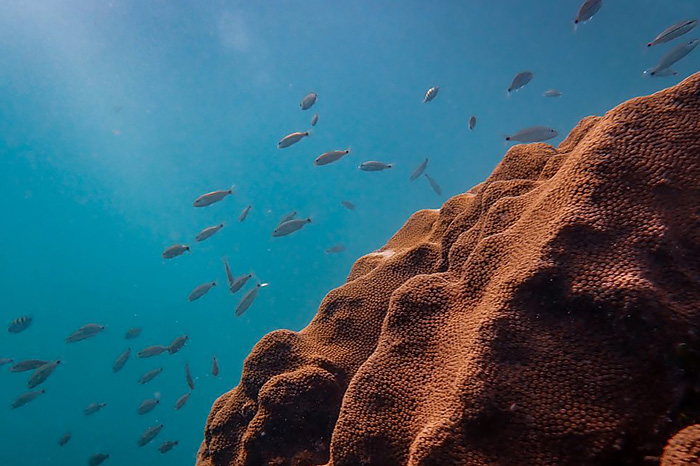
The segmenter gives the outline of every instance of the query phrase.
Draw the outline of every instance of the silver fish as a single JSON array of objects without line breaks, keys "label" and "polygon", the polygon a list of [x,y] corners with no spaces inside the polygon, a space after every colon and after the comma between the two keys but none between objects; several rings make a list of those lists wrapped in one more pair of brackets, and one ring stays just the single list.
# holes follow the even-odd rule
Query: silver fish
[{"label": "silver fish", "polygon": [[308,94],[304,97],[300,103],[300,108],[303,110],[307,110],[311,108],[315,103],[317,100],[317,94],[312,92]]},{"label": "silver fish", "polygon": [[318,156],[314,161],[314,166],[321,166],[329,164],[339,160],[346,155],[352,150],[349,146],[346,150],[335,150],[324,153]]},{"label": "silver fish", "polygon": [[562,96],[562,93],[556,89],[550,89],[546,91],[545,91],[543,95],[546,97],[554,98]]},{"label": "silver fish", "polygon": [[675,76],[679,73],[678,72],[670,68],[665,68],[667,69],[660,70],[654,73],[652,77],[662,77]]},{"label": "silver fish", "polygon": [[104,325],[96,324],[87,324],[81,327],[68,337],[66,338],[66,342],[70,343],[75,342],[81,341],[95,336],[106,328]]},{"label": "silver fish", "polygon": [[59,440],[58,442],[61,447],[65,445],[71,439],[72,435],[70,432],[66,432]]},{"label": "silver fish", "polygon": [[647,44],[647,47],[651,47],[655,45],[668,42],[685,34],[691,30],[696,26],[698,21],[695,19],[687,20],[681,21],[670,26],[655,37],[652,41]]},{"label": "silver fish", "polygon": [[145,430],[138,440],[137,443],[139,447],[143,447],[151,441],[157,436],[164,426],[163,424],[159,424],[161,425],[151,427]]},{"label": "silver fish", "polygon": [[228,283],[230,288],[235,278],[232,272],[228,263],[227,259],[225,257],[222,259],[224,264]]},{"label": "silver fish", "polygon": [[340,253],[345,251],[346,250],[345,246],[341,244],[337,244],[337,245],[332,246],[326,250],[326,253],[329,254]]},{"label": "silver fish", "polygon": [[434,86],[427,90],[424,97],[423,103],[426,103],[432,101],[437,95],[439,91],[439,87],[438,86]]},{"label": "silver fish", "polygon": [[18,397],[12,402],[11,407],[13,409],[23,406],[30,402],[34,400],[41,395],[45,393],[45,390],[40,390],[34,391],[27,392],[23,394]]},{"label": "silver fish", "polygon": [[25,330],[31,325],[32,321],[32,316],[20,316],[12,321],[9,325],[7,331],[10,333],[19,333]]},{"label": "silver fish", "polygon": [[249,274],[239,276],[234,278],[229,284],[229,290],[233,295],[242,288],[243,288],[249,279],[253,277],[253,273],[247,273]]},{"label": "silver fish", "polygon": [[281,224],[273,231],[272,236],[275,237],[282,237],[290,234],[299,230],[307,224],[312,222],[312,219],[309,217],[305,219],[293,219],[288,221]]},{"label": "silver fish", "polygon": [[297,211],[293,211],[284,215],[280,220],[278,224],[279,225],[295,218],[297,214]]},{"label": "silver fish", "polygon": [[151,411],[159,404],[160,400],[160,395],[156,394],[154,398],[144,400],[137,408],[137,412],[140,416],[146,414]]},{"label": "silver fish", "polygon": [[0,366],[2,366],[6,364],[12,363],[14,360],[11,358],[0,358]]},{"label": "silver fish", "polygon": [[698,39],[692,39],[692,40],[679,44],[664,55],[655,67],[644,72],[652,76],[656,76],[661,72],[668,69],[695,49],[699,41]]},{"label": "silver fish", "polygon": [[96,453],[91,456],[88,461],[88,466],[98,466],[108,459],[110,455],[108,454],[100,453]]},{"label": "silver fish", "polygon": [[438,195],[442,195],[442,191],[441,188],[437,182],[431,177],[426,173],[424,176],[425,176],[434,192]]},{"label": "silver fish", "polygon": [[207,193],[200,196],[193,203],[194,207],[203,207],[211,205],[215,203],[219,202],[229,195],[233,194],[234,187],[232,187],[226,190],[219,190]]},{"label": "silver fish", "polygon": [[212,358],[212,363],[211,370],[212,376],[217,377],[219,374],[220,370],[217,358],[215,355]]},{"label": "silver fish", "polygon": [[580,23],[589,21],[600,9],[602,5],[602,0],[585,0],[582,4],[579,9],[576,17],[573,24],[577,25]]},{"label": "silver fish", "polygon": [[171,259],[181,255],[185,252],[190,250],[189,246],[182,244],[175,244],[165,249],[162,253],[162,259]]},{"label": "silver fish", "polygon": [[509,95],[511,92],[516,91],[520,89],[526,85],[532,80],[534,76],[532,72],[528,71],[524,71],[517,74],[513,79],[507,91]]},{"label": "silver fish", "polygon": [[141,334],[142,330],[141,328],[130,328],[125,334],[125,338],[128,339],[132,339],[136,338]]},{"label": "silver fish", "polygon": [[198,242],[204,241],[212,236],[225,226],[224,223],[220,223],[220,224],[207,227],[202,230],[196,235],[195,240]]},{"label": "silver fish", "polygon": [[209,292],[212,288],[216,286],[216,282],[210,282],[199,285],[192,290],[187,299],[191,302],[200,298]]},{"label": "silver fish", "polygon": [[14,365],[10,367],[10,372],[23,372],[36,369],[50,362],[51,361],[34,359],[29,359],[15,363]]},{"label": "silver fish", "polygon": [[194,390],[195,387],[193,377],[192,377],[188,362],[185,362],[185,371],[186,381],[190,390]]},{"label": "silver fish", "polygon": [[358,168],[363,171],[372,172],[380,171],[392,168],[394,166],[391,164],[387,164],[382,162],[374,161],[368,161],[360,164]]},{"label": "silver fish", "polygon": [[185,405],[189,398],[191,394],[191,392],[187,392],[176,400],[175,407],[176,411],[180,409]]},{"label": "silver fish", "polygon": [[141,376],[139,380],[139,384],[145,384],[151,381],[159,375],[163,370],[163,368],[158,368],[147,372]]},{"label": "silver fish", "polygon": [[468,125],[470,131],[473,131],[476,125],[477,120],[475,116],[471,116],[469,120]]},{"label": "silver fish", "polygon": [[112,370],[114,374],[115,373],[119,371],[123,368],[127,361],[130,356],[131,350],[132,349],[128,348],[115,360]]},{"label": "silver fish", "polygon": [[37,368],[28,381],[27,386],[31,389],[36,387],[41,384],[53,373],[56,368],[61,362],[60,360],[56,360],[47,363]]},{"label": "silver fish", "polygon": [[106,407],[106,403],[90,403],[84,410],[84,415],[87,416],[91,415],[96,413],[105,407]]},{"label": "silver fish", "polygon": [[156,356],[168,351],[169,346],[157,345],[153,345],[147,347],[140,351],[137,355],[138,358],[147,358]]},{"label": "silver fish", "polygon": [[310,123],[313,128],[314,125],[315,127],[318,121],[319,117],[319,115],[318,114],[314,114],[311,119]]},{"label": "silver fish", "polygon": [[539,142],[554,138],[558,135],[558,132],[554,129],[542,126],[536,126],[523,129],[511,135],[505,137],[505,141],[513,141],[525,143]]},{"label": "silver fish", "polygon": [[158,449],[162,454],[166,453],[171,450],[176,446],[178,445],[178,441],[164,441],[158,448]]},{"label": "silver fish", "polygon": [[298,142],[305,137],[307,137],[311,134],[307,131],[308,132],[296,132],[289,134],[280,140],[278,144],[278,148],[283,149],[281,148],[286,148]]},{"label": "silver fish", "polygon": [[355,209],[355,205],[351,202],[346,200],[342,200],[344,201],[341,201],[341,205],[349,210],[353,210]]},{"label": "silver fish", "polygon": [[244,208],[239,217],[239,222],[243,222],[247,217],[252,207],[252,205],[248,205],[248,206]]},{"label": "silver fish", "polygon": [[183,335],[176,337],[171,343],[168,348],[168,351],[170,355],[172,355],[180,351],[184,346],[188,340],[188,336],[186,335]]},{"label": "silver fish", "polygon": [[425,158],[423,162],[418,165],[413,171],[409,178],[410,181],[414,181],[423,174],[423,173],[427,167],[429,159]]},{"label": "silver fish", "polygon": [[243,297],[236,308],[235,313],[236,317],[241,316],[252,304],[256,297],[258,293],[260,288],[269,285],[266,283],[258,283],[255,287],[248,291]]}]

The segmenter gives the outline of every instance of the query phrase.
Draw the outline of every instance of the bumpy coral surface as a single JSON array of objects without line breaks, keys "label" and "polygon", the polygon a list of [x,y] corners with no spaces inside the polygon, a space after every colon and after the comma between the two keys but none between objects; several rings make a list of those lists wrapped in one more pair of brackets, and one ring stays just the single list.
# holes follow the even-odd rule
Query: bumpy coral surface
[{"label": "bumpy coral surface", "polygon": [[419,211],[382,249],[358,260],[344,285],[328,293],[312,323],[301,332],[277,331],[265,336],[246,361],[240,385],[214,402],[198,458],[198,466],[320,465],[339,466],[517,466],[697,465],[700,425],[683,430],[700,419],[700,73],[665,91],[624,103],[602,117],[586,117],[557,148],[545,144],[515,145],[485,182],[447,201],[440,211]]}]

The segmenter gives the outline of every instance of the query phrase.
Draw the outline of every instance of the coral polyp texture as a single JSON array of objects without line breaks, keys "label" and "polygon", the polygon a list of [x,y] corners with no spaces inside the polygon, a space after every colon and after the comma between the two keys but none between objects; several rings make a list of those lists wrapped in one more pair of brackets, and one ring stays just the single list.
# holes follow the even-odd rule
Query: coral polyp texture
[{"label": "coral polyp texture", "polygon": [[700,259],[700,73],[674,87],[624,103],[602,117],[585,117],[557,148],[541,143],[512,147],[485,182],[447,201],[439,211],[427,210],[416,212],[382,249],[357,260],[346,283],[326,296],[312,322],[300,332],[276,331],[262,338],[245,362],[240,385],[217,399],[211,411],[198,457],[198,466],[322,465],[337,466],[543,466],[698,465],[700,446]]}]

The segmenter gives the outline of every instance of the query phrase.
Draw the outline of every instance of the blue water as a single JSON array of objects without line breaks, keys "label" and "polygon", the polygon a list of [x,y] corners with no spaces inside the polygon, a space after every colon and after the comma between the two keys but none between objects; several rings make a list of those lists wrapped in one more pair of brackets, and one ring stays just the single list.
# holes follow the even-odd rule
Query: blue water
[{"label": "blue water", "polygon": [[[579,0],[426,2],[410,1],[195,2],[152,0],[6,0],[0,4],[0,205],[4,220],[0,235],[1,322],[26,314],[35,321],[23,334],[0,334],[0,357],[60,359],[64,362],[42,386],[47,394],[20,409],[10,410],[8,405],[25,390],[30,373],[16,374],[0,367],[0,465],[83,465],[94,452],[110,453],[106,464],[193,465],[208,411],[215,398],[238,383],[244,358],[263,334],[278,328],[300,329],[310,321],[326,291],[341,285],[355,258],[378,248],[419,208],[437,208],[448,198],[485,179],[507,150],[502,137],[529,125],[548,125],[560,131],[556,143],[584,116],[602,113],[624,100],[675,84],[700,67],[700,51],[693,52],[676,66],[678,77],[648,78],[641,75],[678,41],[700,36],[700,28],[674,42],[647,49],[645,44],[668,25],[700,14],[695,0],[607,0],[592,21],[572,31]],[[224,285],[223,257],[227,256],[236,275],[251,271],[267,283],[246,315],[233,317],[238,298],[220,286],[196,302],[186,301],[192,287],[213,279]],[[135,352],[151,344],[165,344],[185,332],[191,339],[179,354],[132,360],[116,375],[111,370],[114,359],[128,346]],[[314,222],[285,239],[270,237],[280,217],[293,209]],[[197,195],[236,184],[236,195],[203,210],[191,207]],[[423,178],[410,184],[407,176],[424,157],[430,157],[428,172],[442,185],[444,196],[437,196]],[[321,115],[311,137],[281,151],[275,145],[288,132],[308,130],[312,113]],[[106,325],[106,330],[95,338],[69,345],[64,338],[90,321]],[[352,145],[352,153],[338,163],[316,168],[311,161],[323,152]],[[188,360],[197,384],[187,406],[175,412],[173,402],[187,391],[183,365]],[[514,74],[533,70],[534,80],[508,99],[505,92]],[[192,244],[192,253],[164,262],[159,254],[176,241]],[[139,449],[135,443],[144,429],[160,422],[166,427],[151,444]],[[356,166],[367,159],[395,163],[394,169],[378,173],[360,172]],[[155,392],[162,393],[162,404],[146,416],[136,415],[136,406]],[[229,224],[209,241],[193,244],[196,232],[219,221]],[[163,374],[147,386],[136,384],[141,373],[163,366]],[[299,110],[300,99],[312,90],[320,97],[310,111]],[[108,407],[88,418],[81,412],[91,402],[107,402]],[[133,325],[144,328],[138,340],[126,341],[123,333]],[[222,371],[218,379],[209,374],[212,354],[217,354]],[[164,439],[181,443],[164,456],[156,449]],[[441,86],[437,99],[421,104],[426,89]],[[550,87],[563,91],[561,99],[546,99],[541,94]],[[328,256],[324,250],[341,242],[348,250]],[[74,436],[62,449],[56,442],[66,430]],[[247,204],[254,205],[244,224],[236,220]],[[470,114],[478,116],[476,131],[466,129]],[[346,198],[358,207],[352,212],[339,205]]]}]

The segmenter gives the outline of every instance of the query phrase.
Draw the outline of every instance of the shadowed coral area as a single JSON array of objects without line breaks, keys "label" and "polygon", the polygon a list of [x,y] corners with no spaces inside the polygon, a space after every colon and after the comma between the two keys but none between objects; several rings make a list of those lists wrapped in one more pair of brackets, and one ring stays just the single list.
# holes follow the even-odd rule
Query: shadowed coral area
[{"label": "shadowed coral area", "polygon": [[345,285],[328,293],[311,324],[300,332],[276,331],[261,340],[246,361],[240,385],[214,402],[198,458],[198,466],[321,465],[337,466],[384,465],[561,466],[698,465],[700,404],[700,73],[675,87],[626,102],[601,117],[586,117],[557,148],[542,143],[512,147],[487,181],[447,201],[440,211],[417,211],[381,250],[357,260]]}]

